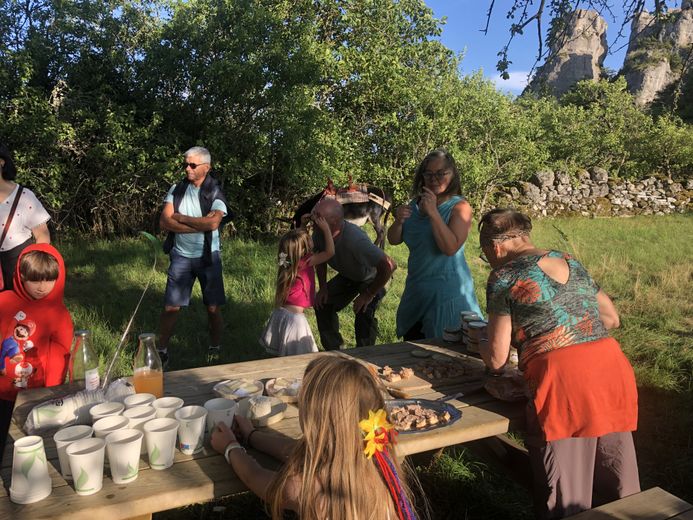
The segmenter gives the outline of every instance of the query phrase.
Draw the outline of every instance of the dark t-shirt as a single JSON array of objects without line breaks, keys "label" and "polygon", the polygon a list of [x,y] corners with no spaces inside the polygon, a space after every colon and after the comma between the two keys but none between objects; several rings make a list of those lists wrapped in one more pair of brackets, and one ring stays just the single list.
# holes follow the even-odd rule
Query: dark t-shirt
[{"label": "dark t-shirt", "polygon": [[[384,251],[375,245],[364,231],[352,223],[345,221],[341,233],[335,238],[335,255],[328,261],[328,265],[334,269],[343,276],[355,282],[368,282],[374,279],[377,271],[376,266],[385,256]],[[313,235],[314,248],[317,253],[325,250],[323,234],[318,229]]]},{"label": "dark t-shirt", "polygon": [[533,255],[519,257],[494,270],[489,278],[487,286],[487,310],[488,314],[510,315],[512,320],[512,344],[518,348],[522,366],[535,355],[570,345],[592,341],[608,336],[607,332],[599,317],[599,310],[596,296],[599,288],[581,264],[568,255],[557,251],[549,251],[546,256],[554,258],[564,258],[569,266],[569,277],[566,283],[562,284],[547,275],[537,264],[544,255]]}]

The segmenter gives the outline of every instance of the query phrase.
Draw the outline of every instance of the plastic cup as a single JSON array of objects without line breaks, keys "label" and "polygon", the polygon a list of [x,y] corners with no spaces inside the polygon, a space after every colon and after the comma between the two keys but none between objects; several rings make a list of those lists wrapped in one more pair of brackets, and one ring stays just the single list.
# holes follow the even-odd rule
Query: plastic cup
[{"label": "plastic cup", "polygon": [[101,438],[88,438],[75,441],[67,447],[67,453],[73,478],[74,487],[78,495],[90,495],[98,492],[103,487],[103,474],[105,450],[105,441]]},{"label": "plastic cup", "polygon": [[200,452],[203,448],[204,441],[207,411],[204,407],[192,405],[183,407],[175,412],[175,419],[179,421],[178,438],[178,442],[179,449],[182,453],[190,455]]},{"label": "plastic cup", "polygon": [[27,504],[39,501],[50,495],[52,491],[52,482],[49,476],[43,439],[38,436],[28,436],[17,440],[14,444],[14,448],[10,492],[10,501],[20,504]]},{"label": "plastic cup", "polygon": [[94,406],[89,410],[92,420],[92,424],[100,419],[111,416],[123,414],[122,413],[125,407],[123,403],[113,402],[105,402]]},{"label": "plastic cup", "polygon": [[177,397],[163,397],[155,400],[152,404],[152,406],[156,411],[157,418],[173,418],[176,411],[184,405],[184,401]]},{"label": "plastic cup", "polygon": [[[144,433],[144,424],[152,419],[156,418],[156,410],[150,406],[138,406],[126,410],[123,412],[123,416],[128,418],[129,420],[128,428],[140,430]],[[142,441],[141,454],[146,453],[146,443]]]},{"label": "plastic cup", "polygon": [[175,447],[176,449],[177,432],[179,425],[178,421],[173,418],[159,418],[148,421],[144,426],[144,433],[150,467],[156,470],[163,470],[173,466]]},{"label": "plastic cup", "polygon": [[142,431],[128,428],[116,431],[107,435],[105,439],[106,443],[106,450],[110,464],[110,468],[112,479],[115,484],[125,484],[133,481],[137,478],[139,465],[141,445],[143,444],[143,435]]},{"label": "plastic cup", "polygon": [[143,406],[151,406],[156,399],[155,395],[148,393],[135,393],[137,394],[130,395],[125,398],[123,402],[126,410],[134,407]]},{"label": "plastic cup", "polygon": [[223,421],[230,429],[233,422],[233,418],[237,408],[237,403],[236,401],[224,398],[214,398],[205,402],[204,405],[208,412],[206,422],[207,432],[211,432],[216,424]]},{"label": "plastic cup", "polygon": [[66,451],[68,446],[75,441],[86,438],[90,438],[93,434],[93,427],[86,425],[77,425],[60,429],[53,437],[57,449],[62,477],[66,479],[71,479],[72,477],[69,461]]}]

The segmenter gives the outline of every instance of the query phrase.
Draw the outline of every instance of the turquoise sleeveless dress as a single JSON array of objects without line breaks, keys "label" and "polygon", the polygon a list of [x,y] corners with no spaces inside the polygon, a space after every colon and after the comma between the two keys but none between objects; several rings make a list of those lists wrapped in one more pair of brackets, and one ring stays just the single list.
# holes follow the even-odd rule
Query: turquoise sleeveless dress
[{"label": "turquoise sleeveless dress", "polygon": [[[464,244],[452,257],[442,253],[435,242],[429,217],[420,214],[416,203],[411,201],[412,214],[403,224],[403,240],[409,249],[408,272],[404,290],[397,313],[396,326],[397,336],[401,337],[418,322],[422,322],[422,330],[426,337],[441,337],[445,328],[457,328],[460,324],[460,311],[472,311],[482,315],[474,290],[473,280],[464,255]],[[449,223],[453,207],[464,198],[455,196],[437,207],[444,222]]]}]

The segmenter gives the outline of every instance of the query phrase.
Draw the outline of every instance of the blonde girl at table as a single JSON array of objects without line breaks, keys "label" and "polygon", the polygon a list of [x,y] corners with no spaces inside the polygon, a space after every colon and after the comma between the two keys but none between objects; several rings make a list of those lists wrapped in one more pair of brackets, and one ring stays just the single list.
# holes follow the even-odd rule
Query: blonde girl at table
[{"label": "blonde girl at table", "polygon": [[[273,520],[282,519],[285,508],[297,512],[302,520],[416,519],[409,492],[392,446],[393,429],[386,419],[384,401],[377,382],[365,366],[357,361],[337,355],[324,355],[313,360],[306,369],[298,400],[299,422],[304,436],[295,440],[255,430],[246,418],[236,415],[233,432],[221,422],[212,432],[212,447],[224,455],[234,471],[246,486],[269,505]],[[246,453],[239,440],[245,445],[266,453],[283,462],[284,466],[277,472],[265,469]]]},{"label": "blonde girl at table", "polygon": [[479,225],[481,248],[493,269],[487,283],[488,347],[480,353],[490,369],[500,369],[505,365],[511,344],[518,347],[520,366],[530,394],[527,410],[527,445],[534,475],[536,511],[539,518],[561,518],[640,491],[638,471],[632,432],[637,426],[637,391],[632,367],[615,340],[608,335],[608,330],[619,326],[619,316],[610,298],[597,285],[579,262],[565,253],[537,248],[530,239],[531,219],[511,209],[495,209],[484,215]]},{"label": "blonde girl at table", "polygon": [[325,244],[325,251],[313,254],[313,244],[310,235],[306,229],[307,219],[300,228],[289,231],[280,239],[277,258],[278,270],[275,295],[275,307],[260,338],[260,343],[268,353],[279,356],[302,354],[319,351],[304,311],[313,306],[315,301],[315,273],[314,266],[327,262],[334,254],[336,248],[326,218],[305,216],[313,219],[316,227],[323,233]]}]

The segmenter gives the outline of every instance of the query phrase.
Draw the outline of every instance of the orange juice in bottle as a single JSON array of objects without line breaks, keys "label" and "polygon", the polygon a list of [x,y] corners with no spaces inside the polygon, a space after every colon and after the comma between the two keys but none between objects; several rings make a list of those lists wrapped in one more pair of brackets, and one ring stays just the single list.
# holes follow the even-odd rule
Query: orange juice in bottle
[{"label": "orange juice in bottle", "polygon": [[136,393],[150,393],[154,395],[158,398],[163,396],[163,369],[161,360],[157,352],[156,345],[156,336],[152,333],[139,334],[139,343],[138,350],[135,356],[134,365],[133,382]]}]

